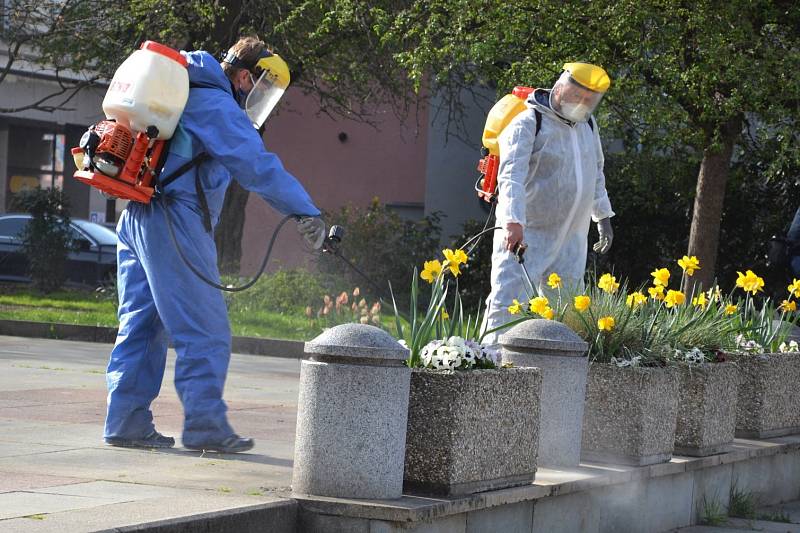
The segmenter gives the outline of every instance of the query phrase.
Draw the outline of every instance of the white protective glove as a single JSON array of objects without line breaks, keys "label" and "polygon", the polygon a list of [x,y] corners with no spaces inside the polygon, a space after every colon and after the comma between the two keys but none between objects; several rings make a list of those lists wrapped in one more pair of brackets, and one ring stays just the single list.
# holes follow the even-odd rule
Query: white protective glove
[{"label": "white protective glove", "polygon": [[597,222],[597,226],[599,237],[598,242],[593,245],[593,250],[601,255],[607,253],[612,244],[614,235],[610,220],[608,217],[602,219]]},{"label": "white protective glove", "polygon": [[323,220],[319,217],[301,217],[297,222],[297,227],[298,231],[304,239],[314,250],[318,250],[322,247],[326,234],[326,226]]}]

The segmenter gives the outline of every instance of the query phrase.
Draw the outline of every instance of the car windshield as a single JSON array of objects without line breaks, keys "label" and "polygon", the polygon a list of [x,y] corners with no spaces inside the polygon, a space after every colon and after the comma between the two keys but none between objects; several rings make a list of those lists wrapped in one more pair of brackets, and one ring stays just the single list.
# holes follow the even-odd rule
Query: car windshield
[{"label": "car windshield", "polygon": [[83,220],[79,220],[73,219],[73,223],[101,245],[116,245],[117,241],[116,233],[108,228],[99,224]]}]

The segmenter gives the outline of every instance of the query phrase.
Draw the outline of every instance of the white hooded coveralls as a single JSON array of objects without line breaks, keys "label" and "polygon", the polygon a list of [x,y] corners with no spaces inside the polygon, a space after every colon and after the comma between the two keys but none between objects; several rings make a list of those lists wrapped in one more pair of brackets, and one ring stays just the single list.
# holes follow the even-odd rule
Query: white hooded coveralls
[{"label": "white hooded coveralls", "polygon": [[[524,256],[524,266],[540,294],[551,296],[551,305],[556,306],[546,284],[548,276],[554,272],[560,276],[565,289],[574,288],[582,290],[587,254],[589,224],[614,215],[607,194],[603,170],[604,158],[596,121],[592,118],[592,127],[587,123],[568,124],[548,107],[537,102],[537,97],[546,99],[547,91],[538,90],[529,97],[526,109],[518,114],[499,135],[500,161],[498,176],[497,225],[503,227],[510,223],[520,223],[524,229],[523,242],[529,246]],[[526,301],[530,291],[520,266],[504,245],[505,230],[494,231],[491,279],[491,291],[487,299],[484,323],[487,331],[511,321],[512,317],[507,309],[515,298],[522,302]],[[485,344],[496,345],[501,331],[484,337]],[[537,135],[536,130],[537,117],[534,109],[539,110],[542,122]]]}]

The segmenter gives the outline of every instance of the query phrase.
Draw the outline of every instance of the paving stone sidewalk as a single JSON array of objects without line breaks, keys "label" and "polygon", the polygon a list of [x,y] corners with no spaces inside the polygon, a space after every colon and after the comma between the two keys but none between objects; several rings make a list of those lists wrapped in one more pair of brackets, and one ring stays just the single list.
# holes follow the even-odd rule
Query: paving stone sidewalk
[{"label": "paving stone sidewalk", "polygon": [[256,438],[256,447],[246,454],[230,455],[193,453],[180,447],[181,407],[172,384],[174,354],[171,350],[160,398],[153,405],[157,429],[178,439],[175,450],[147,451],[108,447],[102,443],[102,428],[105,412],[105,367],[111,345],[103,344],[0,336],[0,531],[51,531],[66,532],[93,531],[210,512],[244,508],[285,501],[291,480],[299,370],[299,360],[233,354],[225,393],[232,425],[240,434]]}]

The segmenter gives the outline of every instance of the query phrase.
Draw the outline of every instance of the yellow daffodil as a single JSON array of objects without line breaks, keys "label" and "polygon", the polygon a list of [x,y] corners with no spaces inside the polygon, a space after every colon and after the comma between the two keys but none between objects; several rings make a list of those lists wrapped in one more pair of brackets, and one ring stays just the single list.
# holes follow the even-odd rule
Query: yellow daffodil
[{"label": "yellow daffodil", "polygon": [[687,276],[692,276],[695,271],[700,269],[698,257],[694,256],[689,257],[685,255],[678,261],[679,266],[683,269]]},{"label": "yellow daffodil", "polygon": [[590,297],[585,295],[574,296],[574,306],[576,310],[582,312],[590,307],[591,301]]},{"label": "yellow daffodil", "polygon": [[795,301],[785,300],[783,300],[779,307],[780,310],[784,312],[793,312],[797,310],[797,305]]},{"label": "yellow daffodil", "polygon": [[444,249],[443,253],[447,261],[451,263],[459,264],[464,264],[467,262],[468,258],[465,252],[461,249],[457,249],[454,251],[450,249]]},{"label": "yellow daffodil", "polygon": [[448,312],[443,308],[441,310],[441,318],[442,320],[446,320],[450,318],[450,316]]},{"label": "yellow daffodil", "polygon": [[551,320],[554,318],[554,311],[549,307],[547,307],[541,314],[542,317],[546,319]]},{"label": "yellow daffodil", "polygon": [[643,304],[647,301],[647,297],[640,291],[637,291],[627,296],[626,301],[627,306],[633,308],[637,307]]},{"label": "yellow daffodil", "polygon": [[612,294],[616,292],[620,285],[616,280],[615,276],[608,273],[603,274],[597,284],[598,287],[604,291]]},{"label": "yellow daffodil", "polygon": [[653,278],[653,285],[658,286],[666,287],[668,284],[670,276],[669,270],[665,268],[660,268],[662,269],[657,269],[650,273]]},{"label": "yellow daffodil", "polygon": [[530,312],[540,315],[549,307],[549,302],[547,297],[542,296],[533,298],[529,302],[529,306]]},{"label": "yellow daffodil", "polygon": [[459,264],[447,261],[446,260],[445,265],[450,271],[454,277],[458,277],[461,273]]},{"label": "yellow daffodil", "polygon": [[722,292],[718,285],[706,291],[706,295],[709,301],[718,302],[722,300]]},{"label": "yellow daffodil", "polygon": [[513,315],[519,314],[521,311],[521,306],[520,302],[516,299],[513,299],[513,301],[512,305],[508,307],[508,312]]},{"label": "yellow daffodil", "polygon": [[598,328],[602,331],[610,331],[614,328],[615,324],[614,318],[610,316],[606,316],[601,318],[597,320]]},{"label": "yellow daffodil", "polygon": [[800,298],[800,279],[793,279],[793,282],[788,286],[788,290],[790,294],[790,296],[794,296],[796,298]]},{"label": "yellow daffodil", "polygon": [[668,290],[664,301],[667,308],[672,308],[676,306],[681,305],[685,302],[685,296],[683,292],[672,290]]},{"label": "yellow daffodil", "polygon": [[759,291],[763,291],[764,280],[758,276],[751,270],[747,270],[745,274],[737,271],[738,277],[736,281],[736,286],[741,288],[746,292],[750,292],[753,296]]},{"label": "yellow daffodil", "polygon": [[692,299],[692,305],[696,307],[701,307],[699,308],[704,309],[708,302],[705,293],[700,293],[700,294]]},{"label": "yellow daffodil", "polygon": [[436,278],[441,274],[442,270],[442,263],[438,260],[433,260],[431,261],[426,261],[424,264],[424,268],[420,276],[421,278],[429,283],[433,283]]},{"label": "yellow daffodil", "polygon": [[648,288],[648,293],[652,299],[660,301],[665,299],[664,291],[664,286],[657,285],[652,287]]},{"label": "yellow daffodil", "polygon": [[737,310],[738,309],[737,305],[731,304],[727,304],[725,307],[725,314],[728,315],[733,315]]},{"label": "yellow daffodil", "polygon": [[550,274],[547,284],[550,288],[555,289],[560,289],[562,286],[562,281],[560,277],[557,273],[554,272]]}]

